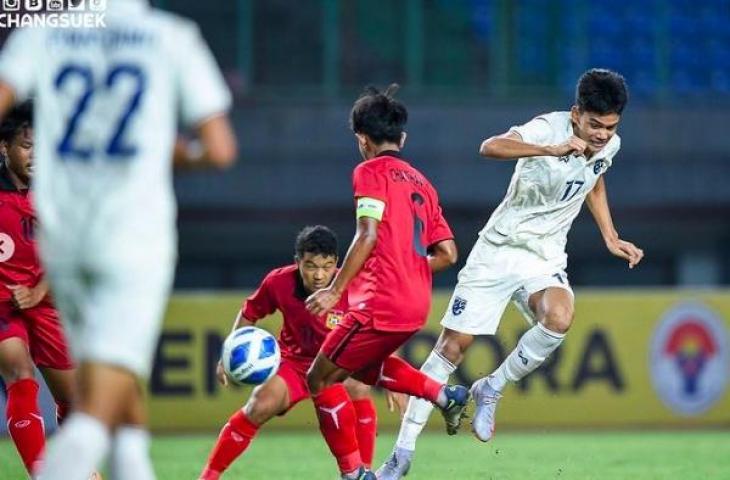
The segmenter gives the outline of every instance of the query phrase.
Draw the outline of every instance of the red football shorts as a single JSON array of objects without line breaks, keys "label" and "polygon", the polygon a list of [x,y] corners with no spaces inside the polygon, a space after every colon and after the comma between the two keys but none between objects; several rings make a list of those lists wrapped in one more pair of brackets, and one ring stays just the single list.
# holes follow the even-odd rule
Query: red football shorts
[{"label": "red football shorts", "polygon": [[[287,411],[294,407],[296,404],[310,396],[306,379],[309,363],[305,364],[299,363],[294,360],[283,358],[276,375],[280,377],[285,383],[287,387],[289,395],[289,406]],[[279,414],[284,415],[286,411]]]},{"label": "red football shorts", "polygon": [[73,368],[73,365],[61,323],[56,309],[46,305],[41,305],[25,310],[18,310],[8,302],[0,302],[0,341],[12,338],[20,338],[28,345],[31,357],[36,366],[64,370]]},{"label": "red football shorts", "polygon": [[417,331],[396,332],[375,330],[371,318],[364,321],[358,320],[349,312],[343,319],[327,336],[321,348],[321,352],[330,360],[339,367],[353,373],[354,377],[368,384],[372,385],[377,381],[383,361],[395,352],[413,336]]}]

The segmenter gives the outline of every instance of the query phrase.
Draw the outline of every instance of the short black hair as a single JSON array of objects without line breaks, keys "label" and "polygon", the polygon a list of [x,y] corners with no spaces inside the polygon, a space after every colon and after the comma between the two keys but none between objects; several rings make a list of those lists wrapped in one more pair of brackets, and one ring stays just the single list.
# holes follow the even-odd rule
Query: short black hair
[{"label": "short black hair", "polygon": [[17,134],[26,129],[32,127],[33,121],[33,102],[29,100],[22,103],[15,105],[5,116],[0,124],[0,141],[11,143]]},{"label": "short black hair", "polygon": [[331,256],[338,257],[338,243],[336,234],[328,227],[321,225],[306,226],[298,233],[295,243],[295,258],[302,259],[305,253],[309,253],[313,255],[321,255],[325,257]]},{"label": "short black hair", "polygon": [[350,127],[354,133],[365,134],[377,145],[387,142],[394,143],[399,143],[402,137],[403,129],[408,119],[408,113],[404,104],[392,97],[400,87],[396,84],[392,84],[383,92],[372,86],[366,87],[361,95],[354,103],[350,116]]},{"label": "short black hair", "polygon": [[602,115],[614,113],[621,115],[628,100],[628,90],[624,77],[618,73],[607,69],[594,68],[583,73],[577,83],[575,103],[581,111],[596,113]]}]

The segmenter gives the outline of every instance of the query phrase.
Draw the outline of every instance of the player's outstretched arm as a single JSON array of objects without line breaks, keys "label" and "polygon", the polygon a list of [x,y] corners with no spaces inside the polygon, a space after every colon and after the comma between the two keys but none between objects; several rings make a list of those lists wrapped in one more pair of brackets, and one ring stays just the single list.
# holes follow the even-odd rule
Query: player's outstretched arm
[{"label": "player's outstretched arm", "polygon": [[330,286],[316,292],[309,297],[306,302],[307,310],[316,315],[322,315],[332,308],[338,301],[350,282],[361,270],[377,243],[377,230],[380,222],[376,219],[368,216],[361,216],[358,220],[356,233],[352,243],[346,255],[341,268]]},{"label": "player's outstretched arm", "polygon": [[441,241],[433,245],[429,249],[429,253],[428,258],[429,264],[433,273],[438,273],[455,265],[458,259],[458,252],[456,244],[452,238],[447,240]]},{"label": "player's outstretched arm", "polygon": [[558,157],[570,154],[583,154],[587,146],[587,143],[577,137],[573,136],[563,143],[556,145],[537,145],[528,143],[523,140],[519,133],[511,131],[498,136],[491,137],[483,141],[480,147],[479,152],[481,156],[493,158],[500,160],[513,160],[526,157],[545,156],[551,156]]},{"label": "player's outstretched arm", "polygon": [[179,137],[176,143],[173,157],[175,166],[184,168],[205,167],[228,168],[235,162],[237,155],[237,144],[234,133],[227,115],[219,115],[210,118],[199,125],[197,129],[198,139],[191,141]]},{"label": "player's outstretched arm", "polygon": [[614,255],[620,258],[627,260],[629,268],[632,268],[640,262],[644,255],[644,251],[630,242],[620,239],[613,222],[608,203],[606,190],[605,179],[601,176],[594,187],[588,194],[586,198],[587,205],[597,224],[609,251]]}]

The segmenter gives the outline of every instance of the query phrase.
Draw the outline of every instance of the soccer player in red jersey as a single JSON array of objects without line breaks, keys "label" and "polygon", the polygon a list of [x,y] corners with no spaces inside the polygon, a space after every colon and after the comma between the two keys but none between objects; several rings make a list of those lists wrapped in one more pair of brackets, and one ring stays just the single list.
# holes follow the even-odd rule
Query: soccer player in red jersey
[{"label": "soccer player in red jersey", "polygon": [[[255,388],[245,406],[233,414],[223,428],[199,480],[217,480],[235,459],[245,451],[260,427],[275,416],[283,415],[299,402],[309,397],[306,381],[306,374],[325,337],[339,322],[347,309],[346,293],[324,316],[316,316],[307,311],[304,300],[312,293],[329,285],[337,270],[337,238],[331,230],[323,226],[305,227],[297,237],[295,245],[295,264],[273,270],[264,279],[260,286],[244,303],[234,324],[233,330],[251,325],[279,310],[284,318],[279,340],[283,360],[277,374],[264,384]],[[364,464],[371,465],[374,452],[377,416],[368,386],[352,379],[345,385],[355,407],[357,419],[357,438]],[[216,372],[219,380],[225,386],[228,380],[220,363]],[[388,399],[403,404],[406,399],[399,397]]]},{"label": "soccer player in red jersey", "polygon": [[344,291],[348,290],[349,308],[343,319],[327,337],[308,374],[308,383],[323,435],[337,461],[343,479],[376,479],[362,461],[355,432],[355,411],[341,382],[351,376],[366,383],[429,400],[442,409],[449,433],[456,433],[470,394],[464,386],[447,386],[432,379],[392,354],[426,323],[431,301],[432,274],[452,266],[456,262],[457,252],[452,232],[442,214],[437,193],[426,177],[403,159],[400,152],[406,137],[403,128],[407,120],[407,111],[404,105],[392,97],[397,86],[392,85],[383,94],[370,86],[353,106],[350,122],[364,161],[355,168],[353,181],[357,218],[357,231],[340,271],[329,286],[318,291],[307,300],[307,309],[318,315],[328,312],[341,302]]},{"label": "soccer player in red jersey", "polygon": [[70,410],[74,388],[72,364],[58,315],[48,296],[49,289],[40,264],[34,237],[35,216],[29,192],[32,170],[33,150],[32,105],[28,102],[17,106],[0,123],[0,150],[3,160],[0,166],[0,373],[7,387],[7,423],[10,434],[28,472],[33,476],[45,445],[43,421],[38,403],[39,386],[34,377],[34,364],[40,369],[57,403],[57,417],[60,422]]}]

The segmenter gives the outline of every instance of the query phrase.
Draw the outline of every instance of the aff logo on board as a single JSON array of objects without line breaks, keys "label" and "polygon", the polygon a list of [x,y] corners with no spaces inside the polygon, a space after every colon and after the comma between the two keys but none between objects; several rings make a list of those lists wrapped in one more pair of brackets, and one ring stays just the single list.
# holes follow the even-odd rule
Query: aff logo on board
[{"label": "aff logo on board", "polygon": [[730,372],[728,332],[725,321],[716,313],[700,303],[684,303],[676,306],[664,314],[656,328],[651,339],[650,352],[650,364],[652,383],[660,399],[676,413],[687,416],[700,415],[712,407],[722,396],[726,389]]}]

